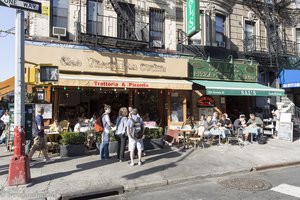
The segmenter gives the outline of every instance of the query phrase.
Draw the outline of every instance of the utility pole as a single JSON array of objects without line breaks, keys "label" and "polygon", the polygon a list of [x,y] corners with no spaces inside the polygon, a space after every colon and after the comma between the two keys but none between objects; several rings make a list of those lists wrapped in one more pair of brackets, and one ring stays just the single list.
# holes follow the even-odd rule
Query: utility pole
[{"label": "utility pole", "polygon": [[28,158],[25,154],[25,130],[24,132],[25,124],[25,96],[24,67],[24,11],[20,10],[16,10],[16,18],[15,25],[16,23],[15,38],[15,70],[14,107],[14,154],[11,158],[9,168],[9,172],[7,181],[7,185],[10,186],[25,184],[30,181],[30,173],[29,162]]},{"label": "utility pole", "polygon": [[25,125],[25,95],[24,68],[24,34],[25,36],[24,29],[24,11],[20,10],[16,10],[16,29],[15,34],[16,32],[15,41],[15,85],[14,92],[15,90],[14,101],[14,123],[15,127],[24,127]]}]

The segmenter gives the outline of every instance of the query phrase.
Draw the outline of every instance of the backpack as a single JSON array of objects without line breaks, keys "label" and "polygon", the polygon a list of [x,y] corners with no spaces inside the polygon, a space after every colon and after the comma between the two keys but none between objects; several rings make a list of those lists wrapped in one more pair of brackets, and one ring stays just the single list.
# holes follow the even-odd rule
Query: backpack
[{"label": "backpack", "polygon": [[264,134],[259,134],[257,138],[257,143],[260,144],[266,144],[267,143],[267,139],[269,139],[265,136],[262,135]]},{"label": "backpack", "polygon": [[102,133],[104,129],[103,126],[102,121],[102,117],[104,116],[100,117],[96,120],[96,121],[94,125],[95,131],[98,133]]},{"label": "backpack", "polygon": [[133,134],[132,136],[137,139],[141,139],[143,136],[143,127],[140,117],[136,117],[138,118],[135,120],[131,118],[130,119],[132,120],[133,124]]}]

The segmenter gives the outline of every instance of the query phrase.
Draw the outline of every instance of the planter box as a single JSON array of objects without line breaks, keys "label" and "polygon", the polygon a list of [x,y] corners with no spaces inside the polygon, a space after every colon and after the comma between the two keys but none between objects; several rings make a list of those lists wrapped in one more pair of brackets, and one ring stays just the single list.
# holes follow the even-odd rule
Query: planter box
[{"label": "planter box", "polygon": [[143,140],[144,144],[144,150],[160,149],[162,149],[164,145],[163,139],[162,138],[159,138],[155,139],[145,139]]},{"label": "planter box", "polygon": [[85,154],[85,145],[83,144],[81,145],[61,145],[60,148],[60,156],[63,157],[64,157],[81,156]]},{"label": "planter box", "polygon": [[[118,148],[118,142],[116,141],[112,142],[110,142],[109,145],[109,153],[116,153]],[[96,153],[99,154],[100,150],[99,152],[100,144],[101,143],[96,143]]]}]

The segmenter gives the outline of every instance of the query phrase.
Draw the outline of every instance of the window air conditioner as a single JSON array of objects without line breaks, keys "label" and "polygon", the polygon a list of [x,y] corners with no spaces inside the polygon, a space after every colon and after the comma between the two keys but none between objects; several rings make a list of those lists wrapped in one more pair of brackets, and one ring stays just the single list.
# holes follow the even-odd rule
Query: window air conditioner
[{"label": "window air conditioner", "polygon": [[162,41],[158,40],[153,40],[152,43],[152,47],[156,47],[161,48],[162,46]]},{"label": "window air conditioner", "polygon": [[226,45],[224,41],[218,41],[220,42],[216,42],[218,43],[218,47],[223,47],[224,49]]},{"label": "window air conditioner", "polygon": [[53,27],[52,32],[52,33],[54,36],[58,36],[61,37],[61,36],[65,37],[66,35],[66,28],[62,27]]}]

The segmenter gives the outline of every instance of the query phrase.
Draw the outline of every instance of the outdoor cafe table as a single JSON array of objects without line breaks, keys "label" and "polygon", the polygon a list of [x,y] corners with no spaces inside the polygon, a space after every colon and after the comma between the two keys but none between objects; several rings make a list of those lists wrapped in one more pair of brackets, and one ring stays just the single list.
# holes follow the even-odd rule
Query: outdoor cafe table
[{"label": "outdoor cafe table", "polygon": [[183,140],[184,148],[186,148],[186,143],[188,139],[188,137],[192,134],[194,130],[192,129],[179,129],[181,135],[182,133],[183,135]]},{"label": "outdoor cafe table", "polygon": [[215,136],[219,136],[219,146],[221,143],[221,137],[222,135],[225,139],[227,134],[228,135],[230,133],[228,129],[211,129],[210,132],[210,134]]},{"label": "outdoor cafe table", "polygon": [[243,131],[247,132],[251,134],[251,143],[253,143],[253,134],[255,134],[257,136],[260,132],[261,128],[259,127],[246,127]]}]

